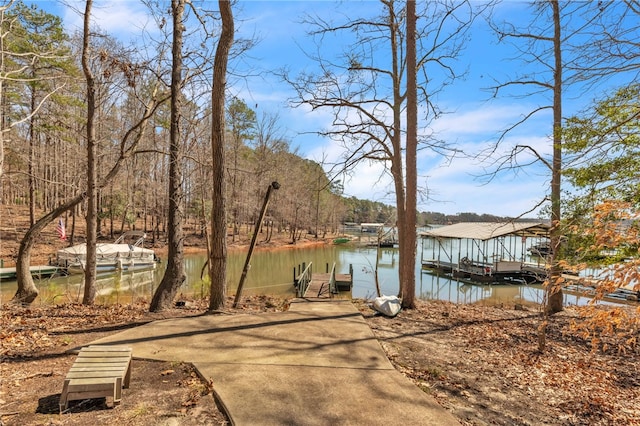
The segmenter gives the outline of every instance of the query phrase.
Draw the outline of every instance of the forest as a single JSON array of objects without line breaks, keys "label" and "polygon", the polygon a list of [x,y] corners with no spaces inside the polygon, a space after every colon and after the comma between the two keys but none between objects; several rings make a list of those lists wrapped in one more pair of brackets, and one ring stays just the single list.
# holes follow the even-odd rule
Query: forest
[{"label": "forest", "polygon": [[[11,75],[10,66],[19,77],[4,82],[4,121],[7,128],[5,132],[2,203],[28,205],[31,212],[31,224],[35,223],[34,211],[49,211],[84,190],[87,173],[83,135],[86,131],[85,87],[78,81],[83,71],[78,61],[81,39],[65,35],[60,19],[18,2],[5,16],[5,24],[10,21],[14,27],[4,42],[6,48],[26,52],[44,52],[20,62],[20,55],[5,64],[5,75]],[[279,229],[289,229],[294,240],[298,232],[325,232],[336,229],[345,211],[338,184],[330,182],[319,164],[303,159],[290,150],[291,142],[282,138],[277,129],[278,124],[274,117],[256,118],[256,113],[240,100],[234,98],[227,109],[227,144],[225,148],[228,181],[229,217],[234,226],[253,223],[268,185],[275,180],[281,182],[282,188],[276,195],[269,217]],[[164,93],[144,134],[137,135],[139,142],[123,164],[121,173],[98,191],[98,228],[102,234],[113,236],[141,219],[145,230],[157,234],[166,232],[168,204],[169,148],[167,86]],[[150,84],[163,85],[162,77],[153,84],[154,72],[114,39],[100,38],[92,64],[99,87],[96,102],[97,175],[104,177],[123,151],[123,144],[136,128],[144,107],[140,100],[150,96]],[[208,108],[193,104],[186,107],[180,130],[184,137],[183,181],[184,197],[181,205],[187,222],[204,223],[210,204],[211,163]],[[63,214],[73,238],[73,223],[86,217],[86,203],[81,203]]]}]

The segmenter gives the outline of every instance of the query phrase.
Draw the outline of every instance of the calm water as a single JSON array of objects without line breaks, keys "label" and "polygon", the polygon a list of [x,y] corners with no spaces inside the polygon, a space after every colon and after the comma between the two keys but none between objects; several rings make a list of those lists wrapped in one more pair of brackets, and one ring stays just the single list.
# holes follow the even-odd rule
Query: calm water
[{"label": "calm water", "polygon": [[[326,272],[327,266],[336,262],[337,273],[347,273],[352,264],[354,276],[353,297],[366,298],[376,297],[374,274],[377,252],[376,248],[329,245],[317,248],[255,251],[243,290],[243,295],[254,294],[266,294],[288,296],[295,296],[293,284],[294,268],[313,261],[314,272]],[[416,294],[419,298],[444,300],[459,303],[542,302],[543,292],[539,285],[476,285],[460,282],[445,276],[437,276],[421,270],[421,257],[423,252],[420,246],[417,251],[416,274]],[[141,300],[149,301],[164,272],[164,262],[157,270],[97,277],[98,293],[95,303],[129,303]],[[83,292],[82,275],[36,280],[40,293],[35,303],[45,304],[81,301]],[[185,256],[187,279],[180,291],[183,295],[199,297],[208,295],[209,282],[206,271],[204,280],[199,277],[206,258],[204,254]],[[398,249],[390,248],[380,250],[379,268],[379,279],[381,290],[384,294],[391,295],[398,293]],[[228,293],[235,294],[246,258],[246,253],[230,253],[228,259]],[[15,281],[0,282],[0,303],[5,303],[14,295],[16,288]],[[567,304],[585,304],[589,299],[585,297],[566,294],[564,299]]]}]

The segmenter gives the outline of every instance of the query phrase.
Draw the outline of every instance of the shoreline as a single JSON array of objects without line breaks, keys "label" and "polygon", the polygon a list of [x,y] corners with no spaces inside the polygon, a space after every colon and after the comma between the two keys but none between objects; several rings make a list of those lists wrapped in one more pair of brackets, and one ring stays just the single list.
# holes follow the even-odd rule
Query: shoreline
[{"label": "shoreline", "polygon": [[[255,246],[254,251],[268,251],[291,250],[316,247],[332,243],[332,238],[304,239],[291,243],[289,239],[277,234],[269,243],[259,243]],[[66,241],[57,240],[36,243],[30,252],[30,266],[48,266],[51,259],[55,258],[57,251],[70,246]],[[2,267],[9,268],[15,267],[20,241],[12,239],[8,240],[0,239],[0,259],[2,259]],[[183,247],[183,254],[199,254],[207,252],[205,238],[189,235],[185,240]],[[235,253],[249,250],[250,242],[244,238],[242,240],[227,244],[227,252]],[[164,258],[168,257],[168,245],[164,242],[157,243],[144,246],[154,250],[158,256]],[[99,243],[112,241],[101,237]]]}]

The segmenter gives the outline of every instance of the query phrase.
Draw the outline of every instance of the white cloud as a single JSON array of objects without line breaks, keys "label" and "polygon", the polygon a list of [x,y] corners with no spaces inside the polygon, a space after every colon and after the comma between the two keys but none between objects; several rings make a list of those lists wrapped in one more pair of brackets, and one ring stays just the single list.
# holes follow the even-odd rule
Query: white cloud
[{"label": "white cloud", "polygon": [[452,112],[444,114],[433,122],[432,128],[437,134],[458,135],[493,133],[497,133],[507,122],[512,121],[519,115],[518,111],[511,106],[503,105],[489,105],[482,104],[475,105],[473,109]]},{"label": "white cloud", "polygon": [[395,204],[395,198],[392,180],[389,174],[385,172],[384,165],[380,162],[363,162],[354,167],[350,175],[344,178],[345,190],[345,196],[354,196],[360,199],[366,199],[387,204]]},{"label": "white cloud", "polygon": [[[149,11],[141,2],[126,0],[116,0],[106,1],[94,2],[91,14],[92,24],[97,26],[100,30],[106,33],[128,42],[131,38],[138,38],[142,28],[146,27],[150,20]],[[64,15],[63,19],[68,30],[73,31],[81,31],[83,27],[83,15],[85,8],[85,1],[71,1],[72,8],[64,8]]]},{"label": "white cloud", "polygon": [[[537,212],[536,206],[543,200],[549,188],[548,184],[543,177],[533,179],[525,175],[513,175],[500,177],[491,182],[484,185],[468,176],[466,179],[435,175],[428,180],[433,192],[432,197],[435,201],[421,203],[421,210],[436,211],[451,214],[466,212],[485,213],[503,216],[518,216],[528,212],[533,209]],[[536,213],[528,213],[526,217],[534,217]]]}]

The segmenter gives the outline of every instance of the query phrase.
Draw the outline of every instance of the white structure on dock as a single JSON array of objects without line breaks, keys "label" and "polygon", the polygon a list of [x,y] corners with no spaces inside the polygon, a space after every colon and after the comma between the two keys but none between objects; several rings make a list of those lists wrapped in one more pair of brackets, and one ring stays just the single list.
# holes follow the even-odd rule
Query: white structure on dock
[{"label": "white structure on dock", "polygon": [[[543,223],[521,222],[512,222],[494,223],[481,222],[477,223],[461,223],[432,229],[419,234],[422,239],[422,269],[432,269],[452,274],[455,278],[467,278],[473,281],[486,282],[524,282],[531,283],[545,280],[547,272],[546,258],[528,254],[528,248],[548,241],[550,226]],[[426,251],[429,257],[425,258]]]}]

